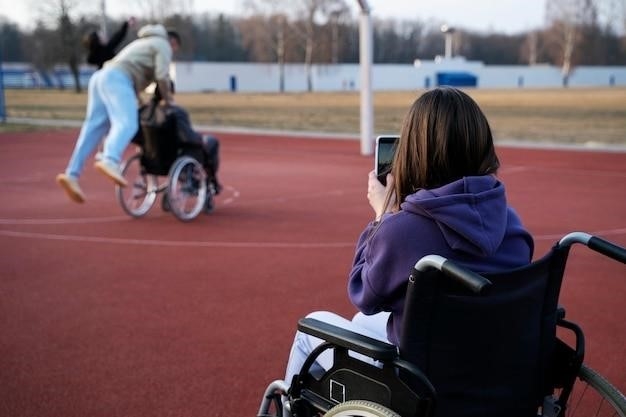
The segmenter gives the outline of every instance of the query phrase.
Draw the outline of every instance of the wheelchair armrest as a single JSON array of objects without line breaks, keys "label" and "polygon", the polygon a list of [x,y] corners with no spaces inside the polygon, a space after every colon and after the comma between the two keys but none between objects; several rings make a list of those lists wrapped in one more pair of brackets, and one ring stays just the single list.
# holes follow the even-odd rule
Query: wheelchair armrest
[{"label": "wheelchair armrest", "polygon": [[299,320],[298,325],[298,330],[329,342],[335,345],[346,348],[352,351],[360,353],[379,361],[387,361],[396,359],[398,355],[397,349],[394,345],[365,336],[312,318],[304,318]]}]

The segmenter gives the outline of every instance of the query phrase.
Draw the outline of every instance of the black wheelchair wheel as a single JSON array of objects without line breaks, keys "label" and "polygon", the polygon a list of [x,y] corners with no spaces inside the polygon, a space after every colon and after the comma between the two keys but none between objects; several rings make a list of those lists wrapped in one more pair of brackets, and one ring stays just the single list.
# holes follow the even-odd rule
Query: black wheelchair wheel
[{"label": "black wheelchair wheel", "polygon": [[565,412],[563,416],[568,417],[583,416],[587,417],[596,416],[613,416],[626,417],[626,397],[602,376],[594,370],[583,364],[580,370],[572,391],[569,398]]},{"label": "black wheelchair wheel", "polygon": [[206,199],[208,191],[206,181],[206,174],[201,164],[194,158],[184,156],[177,159],[173,164],[169,173],[169,181],[167,193],[167,197],[170,209],[177,218],[182,221],[188,221],[194,219],[203,209]]},{"label": "black wheelchair wheel", "polygon": [[150,209],[155,202],[158,186],[158,181],[156,177],[150,174],[146,174],[141,164],[141,154],[136,154],[123,163],[121,168],[122,176],[127,180],[128,184],[125,188],[117,185],[115,189],[117,199],[124,211],[131,216],[137,218],[144,216]]},{"label": "black wheelchair wheel", "polygon": [[330,409],[323,417],[401,417],[399,414],[389,409],[374,402],[363,400],[351,400],[337,405]]}]

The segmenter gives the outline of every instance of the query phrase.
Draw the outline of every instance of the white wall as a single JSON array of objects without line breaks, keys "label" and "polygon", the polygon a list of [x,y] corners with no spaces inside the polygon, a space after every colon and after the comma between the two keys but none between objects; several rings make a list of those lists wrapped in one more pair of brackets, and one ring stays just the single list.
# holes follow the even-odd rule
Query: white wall
[{"label": "white wall", "polygon": [[[480,62],[468,61],[458,57],[450,60],[422,61],[418,65],[374,64],[372,70],[372,90],[412,90],[436,85],[436,73],[444,71],[459,71],[468,72],[478,77],[478,88],[557,88],[563,86],[560,68],[546,65],[530,66],[487,66]],[[279,92],[279,70],[277,64],[185,62],[178,62],[171,65],[178,92],[231,91],[231,76],[235,80],[237,92]],[[48,72],[46,77],[25,63],[2,63],[5,88],[57,88],[59,84],[69,87],[73,86],[73,80],[67,68],[60,67]],[[314,91],[329,91],[356,90],[360,89],[360,74],[358,64],[339,64],[335,65],[314,65],[312,73]],[[608,87],[612,81],[615,86],[626,86],[626,66],[596,67],[574,67],[569,83],[570,87]],[[287,64],[285,68],[285,89],[289,92],[306,92],[306,72],[303,64]],[[81,68],[81,82],[85,87],[93,68],[85,66]]]},{"label": "white wall", "polygon": [[[478,88],[538,88],[561,87],[562,83],[560,68],[546,65],[532,66],[486,66],[479,62],[466,61],[456,58],[450,61],[423,61],[418,65],[374,64],[372,70],[372,86],[374,90],[408,90],[434,86],[436,82],[436,73],[444,71],[462,71],[471,73],[478,77]],[[273,64],[222,63],[175,63],[173,71],[178,91],[185,92],[218,91],[231,91],[231,76],[236,80],[236,91],[249,92],[279,92],[279,75],[278,66]],[[340,64],[336,65],[313,65],[313,91],[327,91],[358,90],[360,86],[359,64]],[[600,87],[609,86],[612,78],[614,86],[626,86],[626,67],[576,67],[570,78],[569,87]],[[285,90],[291,92],[306,92],[306,72],[303,64],[288,64],[285,68]]]}]

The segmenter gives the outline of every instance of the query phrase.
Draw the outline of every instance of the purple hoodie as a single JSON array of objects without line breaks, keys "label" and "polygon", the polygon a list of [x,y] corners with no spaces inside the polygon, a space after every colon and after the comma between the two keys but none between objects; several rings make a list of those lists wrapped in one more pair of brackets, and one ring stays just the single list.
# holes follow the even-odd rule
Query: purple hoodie
[{"label": "purple hoodie", "polygon": [[374,314],[383,311],[392,311],[387,327],[388,339],[398,345],[406,285],[409,274],[417,261],[425,255],[436,254],[452,260],[460,265],[478,272],[491,272],[523,266],[531,261],[534,246],[532,238],[513,209],[507,205],[504,186],[494,175],[485,176],[467,177],[435,189],[422,189],[406,198],[399,212],[384,215],[378,226],[371,222],[362,233],[358,241],[352,269],[350,273],[348,287],[349,298],[356,307],[365,314]]}]

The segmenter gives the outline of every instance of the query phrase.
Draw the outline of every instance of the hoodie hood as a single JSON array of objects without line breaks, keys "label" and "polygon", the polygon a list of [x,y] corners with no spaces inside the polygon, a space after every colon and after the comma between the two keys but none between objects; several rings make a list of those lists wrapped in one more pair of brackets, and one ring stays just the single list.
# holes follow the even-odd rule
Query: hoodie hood
[{"label": "hoodie hood", "polygon": [[507,205],[504,187],[492,174],[484,176],[466,177],[435,189],[422,189],[407,197],[400,207],[404,211],[433,219],[441,231],[448,245],[453,249],[477,256],[488,256],[494,253],[499,247],[505,235],[507,228]]},{"label": "hoodie hood", "polygon": [[152,25],[148,25],[144,26],[139,29],[137,34],[139,38],[144,38],[154,36],[165,38],[167,39],[168,36],[167,31],[163,25],[159,24]]}]

